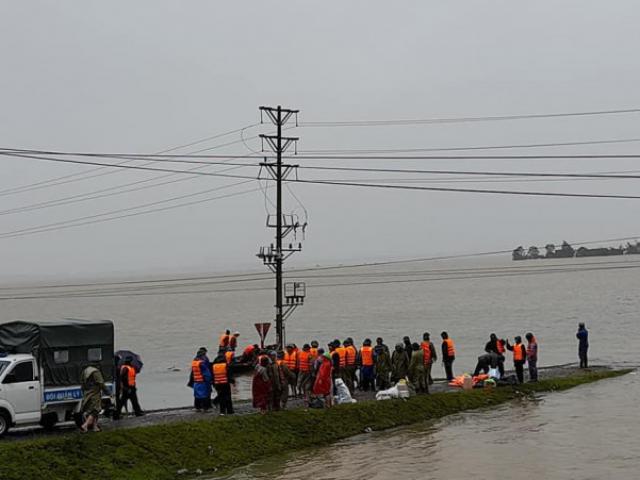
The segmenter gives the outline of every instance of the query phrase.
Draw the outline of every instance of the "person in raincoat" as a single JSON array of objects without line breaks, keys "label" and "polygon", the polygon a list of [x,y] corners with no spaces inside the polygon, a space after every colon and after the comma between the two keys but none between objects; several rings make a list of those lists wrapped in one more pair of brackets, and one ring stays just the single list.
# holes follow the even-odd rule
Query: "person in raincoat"
[{"label": "person in raincoat", "polygon": [[426,376],[425,369],[424,351],[418,343],[413,343],[412,346],[413,350],[410,361],[408,374],[409,380],[417,393],[428,393],[428,377]]},{"label": "person in raincoat", "polygon": [[403,343],[397,343],[391,358],[391,382],[396,383],[401,379],[405,378],[408,374],[409,364],[409,360],[404,347]]},{"label": "person in raincoat", "polygon": [[313,387],[313,395],[324,398],[326,408],[332,407],[333,383],[332,372],[333,368],[331,354],[325,353],[320,357],[320,362]]},{"label": "person in raincoat", "polygon": [[382,339],[378,338],[376,341],[376,345],[374,348],[375,372],[376,378],[376,385],[378,390],[385,390],[391,387],[389,379],[391,370],[391,359],[388,348],[384,344]]},{"label": "person in raincoat", "polygon": [[80,429],[84,434],[90,429],[97,432],[101,430],[98,424],[99,413],[102,409],[102,394],[110,395],[110,391],[105,384],[104,378],[100,370],[96,366],[88,365],[83,371],[81,377],[81,385],[83,397],[81,404],[81,411],[85,416],[85,420]]},{"label": "person in raincoat", "polygon": [[211,402],[212,384],[213,377],[211,364],[207,356],[207,348],[201,347],[197,352],[195,357],[191,364],[191,369],[189,383],[188,385],[193,388],[194,398],[194,406],[197,412],[208,411],[212,406]]},{"label": "person in raincoat", "polygon": [[272,384],[268,373],[269,359],[265,356],[263,356],[255,367],[252,385],[252,395],[253,407],[259,409],[261,414],[265,414],[269,410],[271,399]]}]

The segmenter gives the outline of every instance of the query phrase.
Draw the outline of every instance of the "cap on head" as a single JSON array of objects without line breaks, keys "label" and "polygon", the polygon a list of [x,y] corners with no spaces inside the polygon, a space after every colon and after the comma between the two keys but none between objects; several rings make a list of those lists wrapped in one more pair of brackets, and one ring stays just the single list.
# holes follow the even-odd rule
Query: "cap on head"
[{"label": "cap on head", "polygon": [[448,338],[448,333],[446,331],[442,331],[444,332],[441,332],[441,337],[444,339]]},{"label": "cap on head", "polygon": [[490,340],[494,341],[497,340],[497,335],[495,333],[491,333],[490,336]]},{"label": "cap on head", "polygon": [[240,336],[240,332],[236,331],[237,332],[234,332],[233,336],[238,337]]},{"label": "cap on head", "polygon": [[311,342],[311,347],[316,348],[318,348],[319,344],[318,341],[315,340]]},{"label": "cap on head", "polygon": [[520,343],[522,341],[522,337],[520,336],[515,336],[514,338],[517,343]]},{"label": "cap on head", "polygon": [[383,339],[382,337],[378,337],[376,340],[377,345],[378,344],[382,344],[383,343]]},{"label": "cap on head", "polygon": [[429,332],[425,332],[423,335],[423,340],[427,341],[430,340],[430,336]]},{"label": "cap on head", "polygon": [[363,346],[371,346],[372,344],[372,343],[371,339],[367,338],[363,341]]}]

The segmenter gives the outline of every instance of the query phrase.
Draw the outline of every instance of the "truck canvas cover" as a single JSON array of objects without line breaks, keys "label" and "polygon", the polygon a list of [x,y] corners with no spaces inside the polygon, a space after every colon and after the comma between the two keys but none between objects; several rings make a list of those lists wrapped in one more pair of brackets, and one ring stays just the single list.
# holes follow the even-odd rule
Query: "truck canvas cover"
[{"label": "truck canvas cover", "polygon": [[44,385],[49,386],[79,385],[82,370],[89,364],[99,366],[107,382],[113,380],[114,366],[114,332],[113,323],[108,320],[89,321],[74,319],[65,319],[60,321],[17,321],[0,324],[0,348],[10,353],[22,353],[33,354],[38,360],[44,371]]}]

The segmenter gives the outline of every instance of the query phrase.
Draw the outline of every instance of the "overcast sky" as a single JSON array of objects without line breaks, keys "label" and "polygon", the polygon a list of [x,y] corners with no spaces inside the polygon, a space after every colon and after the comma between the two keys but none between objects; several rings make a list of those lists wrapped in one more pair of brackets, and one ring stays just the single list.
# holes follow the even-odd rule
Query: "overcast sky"
[{"label": "overcast sky", "polygon": [[[301,109],[300,122],[474,116],[597,110],[640,107],[639,4],[633,1],[442,2],[438,1],[249,1],[245,2],[179,1],[25,1],[2,1],[0,39],[0,147],[107,152],[154,152],[255,123],[259,104]],[[389,191],[302,184],[292,186],[310,214],[305,249],[294,262],[308,264],[481,251],[567,240],[579,241],[639,234],[638,201],[493,196],[453,193]],[[1,238],[1,277],[104,276],[260,268],[254,253],[271,239],[265,225],[265,201],[260,191],[172,210],[15,238]],[[615,116],[373,128],[300,128],[287,132],[301,137],[299,150],[453,147],[598,140],[640,137],[640,114]],[[130,170],[7,196],[5,190],[91,169],[87,167],[1,157],[0,211],[154,178],[160,174]],[[52,208],[0,215],[0,234],[104,213],[226,185],[238,180],[200,176],[178,183]],[[633,170],[637,161],[603,160],[563,161],[349,161],[299,160],[303,163],[409,168],[600,172]],[[522,189],[542,191],[638,194],[636,179],[604,182],[458,183],[451,187]],[[638,153],[640,144],[535,149],[536,153]],[[185,200],[196,200],[257,187],[255,183]],[[211,153],[247,153],[241,142]],[[240,139],[236,134],[196,146],[202,148]],[[246,130],[247,138],[271,129],[266,125]],[[341,174],[333,178],[364,178],[365,174]],[[288,194],[287,210],[298,205]],[[248,147],[259,150],[259,142],[248,140]],[[301,177],[328,177],[303,171]]]}]

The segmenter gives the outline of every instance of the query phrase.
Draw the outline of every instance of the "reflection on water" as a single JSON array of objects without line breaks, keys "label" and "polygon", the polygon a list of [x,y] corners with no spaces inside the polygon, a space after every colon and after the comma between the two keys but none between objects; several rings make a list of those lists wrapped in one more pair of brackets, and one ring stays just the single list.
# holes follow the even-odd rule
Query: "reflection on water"
[{"label": "reflection on water", "polygon": [[403,480],[422,479],[456,479],[471,478],[478,480],[508,479],[531,476],[538,479],[638,479],[637,469],[640,458],[640,419],[637,415],[637,400],[640,396],[640,380],[636,374],[583,386],[565,392],[548,394],[540,401],[518,401],[490,410],[476,411],[448,417],[440,421],[391,431],[358,436],[333,445],[260,462],[235,472],[228,478],[232,480],[271,479],[381,479],[399,478]]}]

